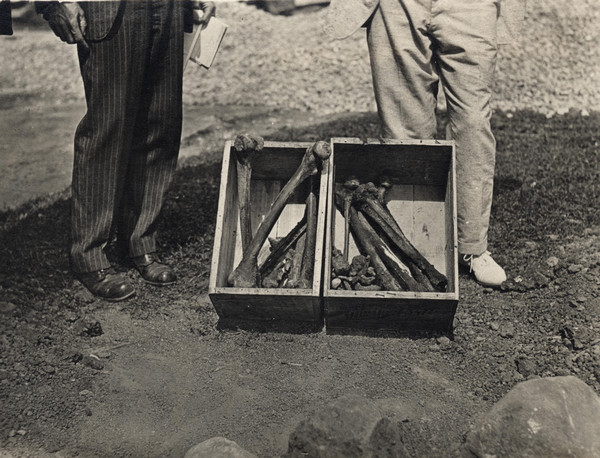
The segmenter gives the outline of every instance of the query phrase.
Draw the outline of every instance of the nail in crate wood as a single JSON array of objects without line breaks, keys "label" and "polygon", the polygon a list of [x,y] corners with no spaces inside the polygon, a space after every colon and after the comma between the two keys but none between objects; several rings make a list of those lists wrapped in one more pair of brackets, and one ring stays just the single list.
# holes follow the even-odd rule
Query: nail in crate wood
[{"label": "nail in crate wood", "polygon": [[[458,281],[454,142],[431,140],[364,140],[349,138],[335,138],[331,140],[330,174],[328,187],[324,277],[324,298],[326,329],[385,329],[403,332],[450,332],[458,301]],[[393,185],[386,195],[386,205],[409,240],[436,269],[448,278],[447,292],[372,291],[331,290],[331,260],[333,246],[343,252],[345,227],[343,214],[335,207],[334,193],[351,176],[357,177],[361,183],[376,182],[381,175],[386,175]],[[355,255],[360,254],[352,234],[350,238],[349,261]]]},{"label": "nail in crate wood", "polygon": [[[319,192],[318,201],[317,234],[312,289],[266,288],[233,288],[228,285],[228,276],[238,265],[242,258],[240,222],[238,201],[236,156],[231,142],[227,142],[224,150],[215,238],[209,285],[209,296],[221,319],[294,321],[305,322],[322,322],[322,307],[321,284],[323,254],[328,166],[328,161],[324,162],[323,170],[312,178]],[[307,149],[313,143],[303,142],[292,143],[276,142],[265,142],[263,149],[253,155],[250,198],[253,234],[270,209],[279,192],[298,168]],[[268,238],[285,237],[303,217],[305,212],[305,201],[310,189],[309,177],[290,198]],[[268,255],[270,248],[267,240],[258,257],[259,266]]]}]

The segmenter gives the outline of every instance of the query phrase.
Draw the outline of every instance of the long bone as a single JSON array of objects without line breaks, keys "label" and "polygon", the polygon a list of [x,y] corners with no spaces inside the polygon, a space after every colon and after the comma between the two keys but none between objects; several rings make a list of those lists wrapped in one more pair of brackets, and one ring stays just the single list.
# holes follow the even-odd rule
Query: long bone
[{"label": "long bone", "polygon": [[353,203],[380,227],[404,257],[421,270],[437,291],[445,291],[447,286],[447,278],[437,270],[412,244],[406,237],[396,221],[387,208],[378,201],[377,196],[377,187],[372,183],[368,183],[358,187],[353,194]]},{"label": "long bone", "polygon": [[[379,255],[376,246],[382,243],[376,234],[370,233],[367,227],[369,224],[365,217],[352,206],[349,209],[349,219],[351,228],[357,242],[363,249],[367,256],[369,256],[370,262],[376,272],[380,282],[384,290],[393,291],[400,291],[403,289],[398,282],[388,270]],[[339,210],[343,208],[345,193],[340,190],[335,194],[335,202]]]},{"label": "long bone", "polygon": [[359,180],[355,177],[351,175],[344,183],[344,190],[345,192],[343,206],[344,224],[345,222],[344,233],[344,245],[343,250],[344,258],[347,262],[349,259],[349,219],[350,221],[349,213],[350,207],[352,200],[352,193],[360,184]]},{"label": "long bone", "polygon": [[318,209],[317,202],[317,194],[315,187],[318,182],[313,175],[310,178],[310,191],[306,201],[306,219],[307,223],[305,244],[302,259],[302,264],[298,282],[296,286],[300,289],[312,289],[316,246]]},{"label": "long bone", "polygon": [[308,177],[316,174],[321,170],[323,161],[329,158],[331,151],[328,143],[321,141],[310,146],[303,157],[300,165],[286,184],[281,190],[272,205],[269,211],[257,229],[239,265],[229,276],[229,283],[235,287],[250,288],[257,287],[260,283],[260,277],[257,262],[257,255],[288,201],[294,192]]},{"label": "long bone", "polygon": [[288,288],[296,288],[300,287],[302,265],[305,251],[305,246],[308,234],[304,235],[299,238],[294,249],[294,254],[292,258],[292,265],[288,274],[288,280],[286,286]]},{"label": "long bone", "polygon": [[252,169],[252,158],[256,152],[262,150],[264,146],[264,141],[262,137],[251,134],[240,134],[235,138],[233,146],[236,154],[237,164],[237,173],[238,195],[242,249],[245,253],[252,238],[252,232],[250,208],[250,188]]},{"label": "long bone", "polygon": [[261,278],[265,278],[285,256],[288,251],[296,244],[300,237],[304,235],[306,231],[306,216],[304,216],[290,232],[282,239],[274,244],[269,254],[263,263],[259,266],[259,274]]},{"label": "long bone", "polygon": [[375,269],[384,290],[391,291],[400,291],[403,289],[386,267],[379,255],[376,246],[380,242],[375,234],[370,233],[367,227],[368,223],[365,217],[354,208],[350,208],[350,224],[353,231],[359,242],[369,257],[372,265]]},{"label": "long bone", "polygon": [[[379,258],[389,273],[397,282],[400,290],[417,291],[424,291],[427,289],[421,286],[410,274],[407,267],[402,267],[391,255],[390,251],[366,218],[358,231],[354,230],[356,236],[363,240],[358,240],[361,245],[365,247],[365,239],[369,239]],[[337,202],[345,201],[345,196],[343,191],[336,193]],[[380,274],[380,270],[376,273]]]}]

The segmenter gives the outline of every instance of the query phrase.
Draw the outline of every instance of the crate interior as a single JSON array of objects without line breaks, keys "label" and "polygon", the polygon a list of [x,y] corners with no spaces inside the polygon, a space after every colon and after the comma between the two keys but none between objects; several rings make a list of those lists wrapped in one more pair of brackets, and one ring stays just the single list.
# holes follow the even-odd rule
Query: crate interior
[{"label": "crate interior", "polygon": [[[455,231],[453,221],[454,211],[452,177],[452,145],[427,143],[419,144],[366,144],[349,142],[333,141],[333,182],[330,186],[332,190],[341,188],[346,180],[352,176],[358,178],[361,183],[376,182],[380,176],[386,175],[394,185],[386,194],[386,205],[407,237],[420,252],[443,274],[448,278],[448,292],[456,292],[455,269]],[[343,252],[345,227],[343,214],[333,204],[334,212],[331,222],[331,245]],[[360,253],[351,233],[349,247],[349,259]],[[330,284],[330,272],[327,268],[325,282],[327,289]],[[333,292],[342,294],[346,291],[338,290]]]},{"label": "crate interior", "polygon": [[[309,144],[297,146],[265,142],[265,148],[257,153],[252,160],[251,197],[251,215],[253,234],[268,212],[277,195],[299,166]],[[229,147],[226,195],[223,213],[222,234],[217,234],[221,239],[215,287],[220,288],[229,287],[227,279],[232,270],[238,265],[242,258],[237,182],[237,172],[235,152]],[[310,189],[310,179],[307,179],[296,191],[288,202],[269,235],[269,238],[280,238],[288,234],[304,216],[305,208],[305,201]],[[271,248],[268,239],[263,246],[258,257],[259,266],[266,258]],[[317,191],[320,187],[320,174],[313,177]],[[266,290],[258,287],[257,291]]]}]

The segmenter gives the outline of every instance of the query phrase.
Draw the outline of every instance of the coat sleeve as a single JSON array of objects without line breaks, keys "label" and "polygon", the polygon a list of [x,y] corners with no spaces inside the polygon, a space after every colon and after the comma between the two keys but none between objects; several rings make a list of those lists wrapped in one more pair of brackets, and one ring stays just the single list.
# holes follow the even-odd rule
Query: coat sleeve
[{"label": "coat sleeve", "polygon": [[378,0],[332,0],[326,10],[325,19],[324,30],[327,35],[334,39],[342,39],[348,37],[366,23],[375,10],[378,5]]}]

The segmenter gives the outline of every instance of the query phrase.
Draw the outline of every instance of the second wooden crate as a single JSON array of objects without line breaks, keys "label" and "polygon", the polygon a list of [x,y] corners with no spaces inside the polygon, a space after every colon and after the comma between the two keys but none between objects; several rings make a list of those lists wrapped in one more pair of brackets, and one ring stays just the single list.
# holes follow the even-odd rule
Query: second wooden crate
[{"label": "second wooden crate", "polygon": [[[326,325],[328,329],[356,328],[385,329],[409,333],[423,331],[450,332],[458,301],[458,286],[454,143],[447,141],[425,140],[395,141],[364,140],[349,138],[335,138],[331,140],[332,150],[328,195],[324,274],[324,300]],[[447,292],[369,291],[331,289],[331,261],[333,247],[342,250],[344,237],[344,217],[334,204],[334,192],[351,176],[358,178],[361,183],[374,182],[382,175],[389,177],[393,184],[387,195],[387,206],[409,240],[448,280]],[[350,259],[360,251],[352,237],[350,243]]]}]

